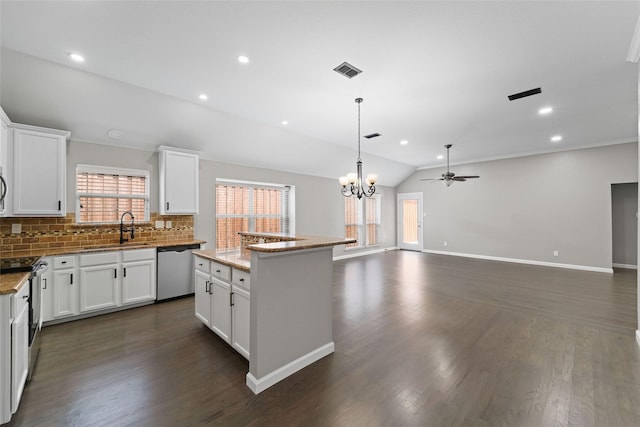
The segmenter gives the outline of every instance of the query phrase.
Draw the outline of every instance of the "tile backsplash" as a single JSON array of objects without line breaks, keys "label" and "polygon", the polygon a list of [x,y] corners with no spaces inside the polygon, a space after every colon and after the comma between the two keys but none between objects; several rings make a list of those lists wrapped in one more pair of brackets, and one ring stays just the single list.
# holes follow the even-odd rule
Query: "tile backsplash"
[{"label": "tile backsplash", "polygon": [[[62,217],[14,217],[0,218],[0,252],[2,257],[28,256],[38,252],[46,252],[59,251],[63,249],[75,249],[101,247],[119,243],[120,233],[119,224],[76,224],[74,212]],[[160,215],[156,213],[151,213],[149,222],[135,223],[135,243],[167,243],[194,240],[194,215]],[[156,220],[166,224],[170,222],[171,228],[155,228]],[[20,224],[20,233],[11,233],[16,230],[16,224]]]}]

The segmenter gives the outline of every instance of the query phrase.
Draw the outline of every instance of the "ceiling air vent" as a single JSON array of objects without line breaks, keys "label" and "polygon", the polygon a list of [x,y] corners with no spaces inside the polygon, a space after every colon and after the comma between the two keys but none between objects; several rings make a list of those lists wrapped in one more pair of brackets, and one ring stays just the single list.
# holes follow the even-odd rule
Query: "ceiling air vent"
[{"label": "ceiling air vent", "polygon": [[541,88],[537,88],[533,89],[518,93],[507,96],[509,97],[507,98],[511,101],[530,96],[541,93]]},{"label": "ceiling air vent", "polygon": [[346,62],[344,62],[337,67],[333,70],[349,78],[352,78],[356,76],[361,73],[363,71]]},{"label": "ceiling air vent", "polygon": [[381,136],[381,134],[376,132],[377,133],[373,133],[366,135],[364,135],[364,138],[370,139],[373,138],[380,136]]}]

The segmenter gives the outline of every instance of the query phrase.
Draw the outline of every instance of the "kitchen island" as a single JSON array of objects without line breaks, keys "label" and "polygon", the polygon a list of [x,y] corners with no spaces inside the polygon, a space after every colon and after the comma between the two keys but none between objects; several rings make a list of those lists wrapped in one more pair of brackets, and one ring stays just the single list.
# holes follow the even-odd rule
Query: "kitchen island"
[{"label": "kitchen island", "polygon": [[[240,233],[244,239],[249,238],[258,239],[258,243],[247,244],[246,248],[250,253],[249,257],[240,255],[230,257],[218,254],[214,251],[193,251],[199,257],[208,259],[217,264],[228,265],[241,271],[250,271],[249,333],[249,344],[248,348],[249,370],[246,379],[247,386],[257,394],[301,369],[333,352],[332,318],[333,246],[354,243],[353,239],[307,236],[293,236],[283,235],[281,241],[276,240],[279,236],[274,234]],[[198,308],[198,294],[196,289],[196,312]],[[214,300],[211,307],[217,307]],[[232,336],[230,343],[236,342]]]}]

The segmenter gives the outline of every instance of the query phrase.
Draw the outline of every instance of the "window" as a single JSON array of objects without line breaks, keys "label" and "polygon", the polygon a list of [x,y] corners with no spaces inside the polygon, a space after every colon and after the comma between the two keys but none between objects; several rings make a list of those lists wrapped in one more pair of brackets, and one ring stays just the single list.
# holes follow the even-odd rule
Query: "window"
[{"label": "window", "polygon": [[149,221],[149,171],[82,165],[78,165],[76,169],[76,222],[81,223],[118,223],[122,214],[129,210],[138,221]]},{"label": "window", "polygon": [[[353,248],[377,245],[381,244],[381,232],[380,195],[377,194],[370,198],[358,199],[354,197],[349,197],[345,198],[345,237],[358,239],[356,243],[346,245],[347,248]],[[363,226],[363,218],[365,219]]]},{"label": "window", "polygon": [[361,235],[360,231],[362,223],[362,217],[361,208],[362,204],[360,200],[354,197],[345,197],[345,238],[354,238],[358,242],[346,245],[346,248],[353,248],[362,246],[360,235]]},{"label": "window", "polygon": [[237,232],[279,233],[291,233],[291,212],[290,203],[292,190],[290,186],[271,184],[254,183],[226,180],[217,180],[216,185],[216,250],[222,252],[239,251],[241,246],[241,239]]},{"label": "window", "polygon": [[366,199],[366,245],[369,246],[381,244],[380,233],[381,224],[380,223],[380,195],[374,195],[373,197]]}]

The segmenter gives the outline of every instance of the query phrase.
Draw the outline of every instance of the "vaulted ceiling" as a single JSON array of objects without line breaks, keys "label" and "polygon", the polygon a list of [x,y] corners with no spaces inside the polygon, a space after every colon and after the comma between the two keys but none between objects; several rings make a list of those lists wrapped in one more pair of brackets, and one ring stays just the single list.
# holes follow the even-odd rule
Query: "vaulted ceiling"
[{"label": "vaulted ceiling", "polygon": [[[341,2],[311,1],[237,2],[139,1],[117,2],[1,1],[0,104],[13,121],[70,130],[75,140],[150,149],[163,144],[201,151],[203,157],[220,161],[335,178],[354,169],[357,143],[357,97],[362,97],[362,134],[381,133],[380,137],[361,140],[365,173],[378,172],[381,184],[395,186],[419,167],[442,166],[445,144],[453,144],[452,157],[459,163],[608,144],[637,141],[637,65],[626,61],[640,11],[640,2],[415,2]],[[364,72],[350,80],[332,70],[345,60]],[[510,102],[506,96],[540,86],[542,93]],[[84,63],[71,62],[69,52],[85,56]],[[539,108],[552,106],[552,114],[539,115]],[[250,63],[242,64],[236,58],[246,55]],[[113,129],[120,131],[117,139],[107,135]],[[563,136],[559,143],[549,140],[554,134]]]}]

